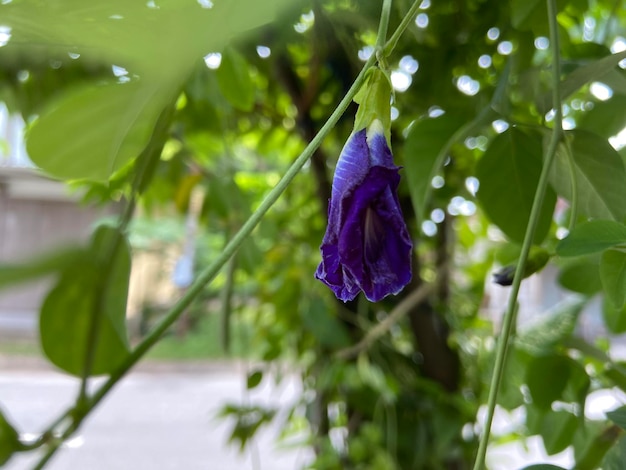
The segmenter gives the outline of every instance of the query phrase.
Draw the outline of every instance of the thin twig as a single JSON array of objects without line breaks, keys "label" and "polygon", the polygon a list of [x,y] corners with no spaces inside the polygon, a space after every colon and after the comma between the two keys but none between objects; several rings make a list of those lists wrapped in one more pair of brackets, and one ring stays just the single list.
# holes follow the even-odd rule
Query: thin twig
[{"label": "thin twig", "polygon": [[410,312],[413,307],[423,301],[434,289],[434,284],[422,284],[421,286],[406,297],[392,310],[386,318],[371,329],[368,332],[357,344],[341,350],[336,353],[336,357],[340,359],[348,359],[356,357],[360,353],[370,348],[374,342],[386,333],[401,319]]}]

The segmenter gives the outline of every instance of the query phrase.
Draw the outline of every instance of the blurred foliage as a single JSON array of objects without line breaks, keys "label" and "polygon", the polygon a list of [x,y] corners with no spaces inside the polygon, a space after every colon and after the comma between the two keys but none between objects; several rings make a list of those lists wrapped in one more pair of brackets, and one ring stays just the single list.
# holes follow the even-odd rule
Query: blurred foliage
[{"label": "blurred foliage", "polygon": [[[399,197],[416,245],[413,280],[401,295],[371,306],[362,299],[342,305],[312,276],[319,259],[333,164],[352,128],[354,105],[236,255],[231,275],[221,274],[194,306],[200,317],[209,308],[212,321],[198,322],[201,333],[208,324],[217,328],[213,309],[223,311],[222,327],[228,332],[229,315],[244,316],[253,326],[251,343],[269,370],[288,363],[301,375],[304,391],[285,428],[302,435],[315,454],[310,469],[471,469],[481,422],[476,418],[486,399],[494,355],[494,328],[486,312],[492,290],[484,287],[494,268],[515,263],[525,231],[552,123],[547,12],[542,0],[424,2],[388,60],[395,86],[392,141],[396,162],[404,167]],[[351,84],[375,43],[381,3],[349,0],[253,1],[136,1],[16,0],[0,4],[0,100],[28,122],[27,144],[31,158],[45,172],[85,190],[85,200],[96,204],[124,200],[142,183],[141,208],[158,221],[186,215],[194,188],[203,188],[195,270],[211,262],[324,123]],[[551,456],[573,445],[577,468],[617,468],[625,450],[622,408],[601,421],[584,417],[585,402],[590,392],[614,387],[626,391],[626,366],[611,359],[606,342],[587,343],[580,338],[580,310],[598,291],[606,294],[603,316],[607,332],[625,333],[626,172],[622,139],[612,139],[626,125],[625,16],[622,2],[614,0],[558,1],[565,134],[560,144],[533,249],[540,259],[528,274],[547,266],[557,270],[562,288],[579,294],[543,313],[538,323],[518,333],[508,355],[508,366],[498,403],[503,410],[520,411],[522,417],[493,444],[538,435]],[[62,273],[42,309],[42,344],[47,358],[65,370],[80,376],[81,352],[62,349],[89,334],[84,325],[67,318],[69,304],[96,313],[115,292],[116,309],[108,310],[93,373],[108,373],[126,352],[125,328],[119,317],[128,265],[119,253],[102,260],[96,234],[82,267],[71,261],[75,253],[29,261],[22,266],[0,266],[0,286],[53,272]],[[425,283],[435,286],[428,298],[419,302],[375,344],[350,359],[340,358],[337,352],[357,343],[404,299]],[[236,421],[231,439],[244,448],[259,427],[276,417],[275,410],[229,404],[223,413]],[[142,228],[139,219],[130,236],[136,251],[150,245],[150,238],[173,237],[164,222]],[[0,414],[0,463],[16,449],[16,432]],[[395,0],[391,6],[391,31],[411,6],[408,0]],[[140,164],[147,147],[161,154],[157,164],[148,170]],[[248,388],[255,388],[266,376],[257,369],[248,378]],[[220,297],[219,288],[233,291]]]}]

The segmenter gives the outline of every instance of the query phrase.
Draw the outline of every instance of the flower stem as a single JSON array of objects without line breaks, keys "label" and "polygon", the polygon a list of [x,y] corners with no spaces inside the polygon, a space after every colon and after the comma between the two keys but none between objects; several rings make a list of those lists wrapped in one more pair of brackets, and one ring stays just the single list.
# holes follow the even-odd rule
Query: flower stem
[{"label": "flower stem", "polygon": [[547,5],[552,55],[552,95],[553,107],[555,111],[554,126],[536,191],[524,239],[518,264],[516,268],[509,300],[503,321],[502,330],[498,342],[494,368],[489,393],[487,405],[487,413],[477,455],[474,466],[474,470],[484,470],[485,464],[486,452],[495,410],[498,392],[503,376],[506,363],[507,348],[514,326],[517,299],[527,260],[538,221],[544,197],[548,184],[549,171],[562,133],[562,117],[560,87],[560,55],[556,4],[556,0],[547,0]]},{"label": "flower stem", "polygon": [[377,53],[383,50],[385,43],[387,34],[390,12],[391,4],[391,0],[383,0],[383,4],[382,8],[381,15],[377,37],[376,43],[376,47]]},{"label": "flower stem", "polygon": [[398,41],[401,36],[409,25],[414,20],[418,10],[423,0],[415,0],[415,1],[407,13],[403,18],[400,24],[386,43],[383,50],[383,56],[388,56],[395,48]]}]

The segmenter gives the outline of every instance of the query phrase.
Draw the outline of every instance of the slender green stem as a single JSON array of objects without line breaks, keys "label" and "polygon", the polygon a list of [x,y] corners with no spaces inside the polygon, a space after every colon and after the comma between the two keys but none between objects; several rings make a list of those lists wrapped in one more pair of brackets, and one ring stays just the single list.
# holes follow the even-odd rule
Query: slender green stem
[{"label": "slender green stem", "polygon": [[549,171],[562,133],[562,117],[560,88],[560,54],[555,0],[546,0],[547,4],[552,54],[552,99],[555,112],[553,129],[534,199],[529,222],[526,231],[518,265],[517,265],[507,308],[504,318],[501,332],[498,342],[494,368],[489,393],[487,405],[487,413],[477,455],[474,466],[474,470],[484,470],[485,464],[486,452],[498,394],[498,390],[503,377],[506,361],[508,342],[514,327],[515,311],[520,287],[528,256],[538,221],[548,182]]},{"label": "slender green stem", "polygon": [[383,4],[377,37],[376,46],[377,51],[382,51],[385,45],[387,34],[390,13],[391,5],[391,0],[383,0]]},{"label": "slender green stem", "polygon": [[414,20],[422,0],[415,0],[415,1],[407,13],[403,18],[400,24],[385,45],[383,49],[383,54],[385,57],[390,55],[390,53],[394,50],[399,39],[409,25]]}]

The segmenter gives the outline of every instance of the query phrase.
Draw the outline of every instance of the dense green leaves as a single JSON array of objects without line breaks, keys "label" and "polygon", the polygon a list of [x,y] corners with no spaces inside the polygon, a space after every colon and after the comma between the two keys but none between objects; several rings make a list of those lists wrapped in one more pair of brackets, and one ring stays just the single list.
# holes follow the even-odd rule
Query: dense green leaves
[{"label": "dense green leaves", "polygon": [[[480,183],[478,198],[489,218],[511,239],[518,242],[523,240],[542,166],[542,148],[540,138],[534,133],[528,133],[516,128],[511,128],[498,136],[493,140],[478,164],[476,173]],[[554,192],[548,189],[540,214],[535,239],[536,243],[543,240],[548,232],[556,199]]]},{"label": "dense green leaves", "polygon": [[556,192],[576,205],[577,214],[582,214],[588,217],[599,219],[613,219],[619,221],[626,219],[626,186],[622,184],[626,177],[626,171],[621,157],[609,144],[605,139],[586,131],[577,130],[566,133],[567,142],[559,145],[555,159],[551,168],[550,181]]},{"label": "dense green leaves", "polygon": [[130,251],[127,241],[116,229],[106,226],[101,226],[96,230],[91,243],[89,256],[64,270],[56,284],[49,293],[42,306],[40,320],[40,334],[42,347],[45,354],[55,365],[73,375],[82,376],[86,369],[85,361],[88,356],[87,351],[93,349],[93,360],[89,372],[94,375],[111,373],[128,356],[128,341],[125,322],[126,302],[130,272]]}]

